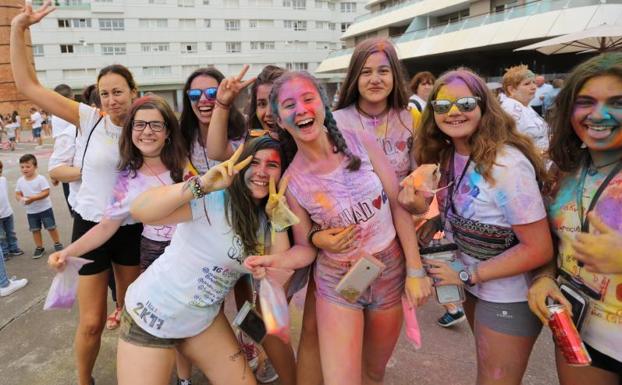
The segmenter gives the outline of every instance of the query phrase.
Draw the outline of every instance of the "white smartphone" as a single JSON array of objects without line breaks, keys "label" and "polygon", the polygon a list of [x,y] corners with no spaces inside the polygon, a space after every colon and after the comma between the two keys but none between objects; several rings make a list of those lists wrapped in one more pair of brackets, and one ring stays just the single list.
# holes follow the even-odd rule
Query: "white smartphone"
[{"label": "white smartphone", "polygon": [[[420,249],[421,258],[429,259],[440,260],[450,263],[455,260],[455,253],[457,249],[457,245],[452,243],[448,243],[446,244],[442,244],[435,246],[425,247]],[[441,286],[435,286],[435,290],[437,302],[441,304],[460,303],[465,301],[465,295],[463,285],[443,285]]]},{"label": "white smartphone", "polygon": [[345,299],[349,302],[355,303],[358,299],[378,276],[379,276],[386,266],[383,263],[371,255],[365,255],[357,261],[340,281],[336,287],[336,291]]}]

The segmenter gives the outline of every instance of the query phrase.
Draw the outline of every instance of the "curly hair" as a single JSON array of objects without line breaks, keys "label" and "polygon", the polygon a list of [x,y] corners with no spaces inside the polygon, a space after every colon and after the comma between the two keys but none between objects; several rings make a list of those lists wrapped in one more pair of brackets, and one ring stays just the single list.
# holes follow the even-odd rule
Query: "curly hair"
[{"label": "curly hair", "polygon": [[[347,169],[351,171],[355,171],[359,169],[361,164],[360,158],[352,153],[349,149],[346,142],[341,133],[330,109],[330,105],[325,91],[316,78],[304,71],[287,72],[275,81],[270,96],[271,107],[275,114],[278,114],[278,95],[282,87],[290,81],[300,78],[309,82],[315,87],[321,98],[325,111],[325,119],[323,123],[333,147],[335,153],[342,152],[349,160]],[[288,164],[292,161],[297,151],[297,146],[292,136],[285,130],[281,128],[279,132],[279,136]]]},{"label": "curly hair", "polygon": [[551,159],[560,170],[568,173],[576,171],[589,154],[588,148],[581,148],[583,142],[576,134],[571,124],[571,119],[577,95],[588,80],[598,76],[612,75],[622,79],[622,52],[610,52],[594,57],[576,66],[566,79],[563,86],[555,99],[549,123],[552,133],[549,154]]},{"label": "curly hair", "polygon": [[[525,155],[534,167],[538,181],[543,185],[548,179],[543,161],[530,138],[517,131],[514,119],[503,110],[497,100],[480,77],[470,70],[465,68],[459,68],[443,74],[435,83],[430,95],[430,101],[435,100],[441,87],[457,81],[464,83],[475,96],[480,98],[478,103],[481,110],[481,119],[476,130],[469,139],[471,158],[475,163],[477,172],[481,174],[489,184],[494,184],[492,170],[498,153],[504,145],[510,145],[516,148]],[[425,109],[422,118],[422,124],[416,129],[415,152],[415,157],[417,164],[446,162],[454,148],[451,138],[440,130],[436,124],[433,109]]]},{"label": "curly hair", "polygon": [[387,99],[387,103],[390,108],[401,109],[405,109],[408,104],[408,95],[405,89],[406,79],[394,45],[389,40],[382,38],[369,38],[357,44],[351,57],[346,76],[340,88],[341,90],[335,110],[345,108],[359,100],[360,95],[358,87],[358,79],[368,57],[374,53],[383,52],[386,56],[389,62],[393,76],[393,88]]},{"label": "curly hair", "polygon": [[522,65],[513,66],[506,69],[504,75],[502,79],[502,87],[504,92],[509,96],[509,86],[515,88],[524,80],[528,78],[535,77],[535,74],[529,69],[527,65],[520,64]]},{"label": "curly hair", "polygon": [[141,110],[148,110],[150,109],[159,111],[165,122],[167,137],[165,144],[160,153],[161,160],[170,172],[174,182],[182,182],[183,171],[184,167],[187,162],[187,154],[177,119],[173,111],[164,99],[155,95],[148,95],[138,99],[133,103],[123,128],[119,142],[120,159],[118,169],[122,171],[128,171],[131,176],[135,176],[136,172],[141,168],[144,162],[143,156],[141,152],[134,144],[132,140],[133,123],[136,113]]}]

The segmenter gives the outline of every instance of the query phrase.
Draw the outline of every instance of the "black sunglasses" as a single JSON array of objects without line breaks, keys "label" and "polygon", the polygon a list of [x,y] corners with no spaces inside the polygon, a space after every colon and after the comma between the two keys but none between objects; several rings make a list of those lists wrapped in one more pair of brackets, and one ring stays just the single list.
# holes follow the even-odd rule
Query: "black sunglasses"
[{"label": "black sunglasses", "polygon": [[476,96],[471,96],[467,97],[460,98],[454,101],[443,99],[439,99],[431,101],[430,103],[434,112],[438,114],[447,114],[451,109],[454,104],[460,112],[470,112],[476,109],[478,105],[478,103],[481,99]]},{"label": "black sunglasses", "polygon": [[207,99],[210,100],[215,100],[216,98],[218,87],[209,87],[211,88],[203,89],[190,89],[186,92],[191,102],[194,103],[198,102],[200,99],[202,94],[204,94]]}]

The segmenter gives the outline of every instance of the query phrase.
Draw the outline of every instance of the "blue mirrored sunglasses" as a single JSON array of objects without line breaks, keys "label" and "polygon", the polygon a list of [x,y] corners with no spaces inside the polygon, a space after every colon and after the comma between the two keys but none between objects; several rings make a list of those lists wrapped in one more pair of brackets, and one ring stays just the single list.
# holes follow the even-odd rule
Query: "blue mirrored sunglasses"
[{"label": "blue mirrored sunglasses", "polygon": [[215,100],[216,98],[218,88],[216,87],[209,87],[211,88],[203,89],[189,89],[187,92],[189,99],[192,103],[197,103],[200,99],[202,94],[204,94],[207,99],[210,100]]}]

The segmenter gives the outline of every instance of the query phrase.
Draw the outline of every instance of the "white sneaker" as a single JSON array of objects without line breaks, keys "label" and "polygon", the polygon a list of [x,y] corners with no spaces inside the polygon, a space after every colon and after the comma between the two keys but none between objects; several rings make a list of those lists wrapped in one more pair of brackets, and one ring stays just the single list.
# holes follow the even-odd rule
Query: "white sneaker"
[{"label": "white sneaker", "polygon": [[24,278],[25,279],[17,279],[13,277],[9,279],[9,283],[8,287],[0,288],[0,297],[2,297],[7,296],[24,287],[28,284],[28,280]]}]

